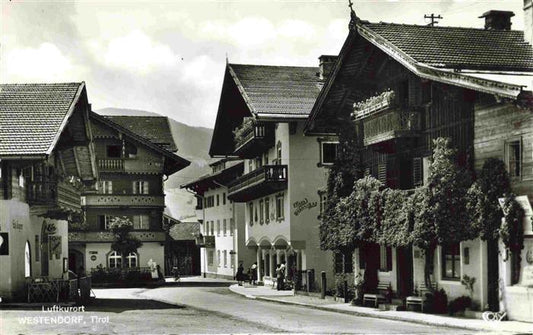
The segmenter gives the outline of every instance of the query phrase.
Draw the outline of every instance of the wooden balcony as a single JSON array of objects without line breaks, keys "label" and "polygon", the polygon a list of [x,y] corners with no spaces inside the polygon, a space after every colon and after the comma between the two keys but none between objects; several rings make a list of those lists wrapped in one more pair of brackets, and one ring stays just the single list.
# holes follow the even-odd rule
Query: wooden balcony
[{"label": "wooden balcony", "polygon": [[367,146],[399,138],[414,137],[419,136],[421,128],[420,112],[413,110],[409,110],[391,109],[369,117],[363,120],[364,141],[364,145]]},{"label": "wooden balcony", "polygon": [[274,146],[274,129],[272,124],[250,123],[243,123],[239,136],[235,140],[235,147],[234,154],[242,158],[254,158],[273,146]]},{"label": "wooden balcony", "polygon": [[98,166],[100,172],[129,172],[152,173],[163,173],[163,162],[152,161],[144,160],[133,158],[129,158],[125,159],[102,159],[98,160]]},{"label": "wooden balcony", "polygon": [[228,185],[228,198],[233,201],[238,202],[246,202],[287,188],[288,174],[288,169],[287,165],[266,165],[240,177]]},{"label": "wooden balcony", "polygon": [[27,201],[33,214],[51,218],[57,218],[64,219],[73,214],[81,214],[82,210],[81,203],[81,190],[72,185],[68,181],[46,180],[44,181],[32,181],[27,184]]},{"label": "wooden balcony", "polygon": [[144,207],[165,207],[164,195],[123,195],[101,194],[88,194],[83,197],[82,202],[83,206],[106,207],[135,207],[139,208]]},{"label": "wooden balcony", "polygon": [[[69,231],[68,235],[69,243],[77,243],[100,242],[114,242],[114,237],[111,231]],[[161,242],[165,241],[165,232],[161,231],[133,231],[129,233],[144,242]]]}]

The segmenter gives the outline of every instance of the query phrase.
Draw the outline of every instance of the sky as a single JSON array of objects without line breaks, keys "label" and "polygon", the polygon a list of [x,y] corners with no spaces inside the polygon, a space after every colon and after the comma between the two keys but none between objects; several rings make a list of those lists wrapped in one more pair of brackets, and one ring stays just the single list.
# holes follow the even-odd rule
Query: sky
[{"label": "sky", "polygon": [[[66,82],[86,81],[89,100],[95,110],[110,107],[146,110],[168,116],[185,124],[212,128],[214,125],[227,57],[230,63],[251,64],[318,66],[318,56],[325,54],[338,54],[348,32],[349,15],[348,0],[205,1],[35,1],[0,0],[0,83]],[[438,25],[482,28],[484,23],[478,16],[491,9],[510,10],[517,14],[512,19],[514,29],[523,29],[522,0],[353,0],[356,13],[360,18],[374,22],[390,22],[426,25],[424,14],[440,14],[443,18]]]}]

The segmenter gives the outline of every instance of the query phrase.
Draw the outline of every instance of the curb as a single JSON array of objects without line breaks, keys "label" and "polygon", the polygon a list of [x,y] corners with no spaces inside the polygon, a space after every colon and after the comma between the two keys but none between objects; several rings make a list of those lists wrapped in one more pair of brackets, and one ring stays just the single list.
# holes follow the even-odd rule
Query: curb
[{"label": "curb", "polygon": [[505,330],[488,327],[464,326],[446,323],[433,322],[422,320],[404,318],[399,316],[383,315],[376,315],[375,313],[344,310],[337,309],[329,307],[299,302],[284,301],[279,299],[261,296],[253,296],[233,290],[230,286],[230,290],[235,293],[250,299],[288,305],[293,305],[325,311],[365,317],[377,318],[418,324],[430,326],[435,326],[466,330],[498,332],[503,333],[512,333],[516,334],[521,332],[519,331]]}]

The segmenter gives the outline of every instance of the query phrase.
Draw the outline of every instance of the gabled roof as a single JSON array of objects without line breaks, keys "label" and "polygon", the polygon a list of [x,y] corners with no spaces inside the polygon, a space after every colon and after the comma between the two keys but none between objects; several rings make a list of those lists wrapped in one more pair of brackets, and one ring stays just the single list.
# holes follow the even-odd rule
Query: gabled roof
[{"label": "gabled roof", "polygon": [[181,157],[174,153],[152,142],[148,139],[130,130],[115,122],[109,118],[105,117],[94,112],[90,112],[90,118],[91,118],[100,122],[123,134],[161,154],[165,157],[165,174],[169,175],[174,173],[190,165],[191,162],[186,159]]},{"label": "gabled roof", "polygon": [[85,87],[85,82],[79,83],[33,84],[0,84],[0,156],[38,156],[47,155],[52,152],[76,105]]},{"label": "gabled roof", "polygon": [[170,151],[178,151],[171,132],[168,118],[163,116],[121,116],[101,115],[133,132]]},{"label": "gabled roof", "polygon": [[306,116],[309,114],[321,87],[317,73],[319,68],[313,67],[279,66],[251,65],[229,64],[228,68],[251,113],[260,117]]},{"label": "gabled roof", "polygon": [[533,47],[525,41],[523,31],[505,30],[491,30],[454,27],[426,26],[386,23],[374,23],[362,22],[359,27],[363,30],[374,33],[382,38],[384,42],[388,43],[404,53],[418,63],[422,63],[437,68],[482,70],[501,71],[526,71],[533,72]]},{"label": "gabled roof", "polygon": [[180,222],[182,223],[174,224],[169,230],[169,234],[172,239],[177,241],[184,240],[194,240],[196,236],[200,235],[200,222]]},{"label": "gabled roof", "polygon": [[469,28],[423,26],[387,23],[371,23],[361,20],[352,12],[349,32],[335,65],[313,107],[305,127],[306,134],[314,133],[313,124],[324,104],[342,67],[352,48],[361,37],[382,51],[419,77],[507,98],[516,99],[524,91],[530,92],[533,86],[533,47],[525,41],[523,32],[510,30],[489,30]]}]

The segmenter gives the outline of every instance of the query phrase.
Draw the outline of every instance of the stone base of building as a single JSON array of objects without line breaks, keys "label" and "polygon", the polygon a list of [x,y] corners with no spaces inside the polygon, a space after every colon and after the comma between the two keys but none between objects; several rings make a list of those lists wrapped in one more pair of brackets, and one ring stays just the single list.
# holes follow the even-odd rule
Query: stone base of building
[{"label": "stone base of building", "polygon": [[225,275],[214,273],[206,272],[202,272],[202,276],[206,278],[218,279],[233,280],[234,280],[234,278],[233,276]]}]

